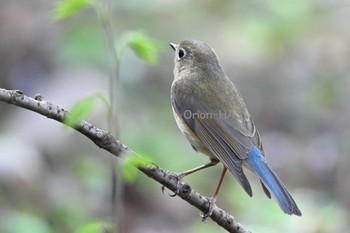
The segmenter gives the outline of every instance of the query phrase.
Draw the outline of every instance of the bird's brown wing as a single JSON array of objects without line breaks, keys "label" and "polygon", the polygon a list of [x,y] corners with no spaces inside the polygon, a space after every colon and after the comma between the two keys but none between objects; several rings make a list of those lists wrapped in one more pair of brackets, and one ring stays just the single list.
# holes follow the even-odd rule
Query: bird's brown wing
[{"label": "bird's brown wing", "polygon": [[245,150],[245,148],[242,148],[239,142],[234,142],[233,146],[228,142],[225,134],[222,134],[222,129],[217,127],[217,122],[213,119],[205,119],[199,118],[195,120],[195,122],[193,130],[204,144],[229,170],[233,174],[244,189],[252,197],[252,192],[251,187],[243,171],[242,166],[242,160],[235,151],[235,149],[241,150]]},{"label": "bird's brown wing", "polygon": [[[221,115],[216,112],[210,111],[208,106],[193,98],[186,98],[186,96],[178,95],[172,95],[172,102],[174,109],[182,118],[187,125],[198,137],[202,142],[229,170],[233,174],[244,189],[252,197],[252,192],[251,187],[242,169],[242,161],[247,158],[249,152],[252,145],[250,137],[251,134],[246,127],[232,116],[228,115]],[[185,115],[186,111],[192,113],[191,117]]]},{"label": "bird's brown wing", "polygon": [[[242,162],[248,155],[253,141],[257,141],[260,147],[262,147],[258,132],[255,132],[251,137],[246,134],[245,130],[241,131],[237,130],[240,126],[241,123],[236,121],[233,119],[217,119],[219,118],[207,119],[200,118],[195,120],[194,129],[193,129],[201,140],[230,171],[234,175],[245,190],[252,197],[252,192],[249,183],[244,174],[242,168]],[[271,199],[271,194],[264,184],[260,182],[266,195]],[[214,152],[212,150],[214,146],[218,146],[218,143],[223,149]]]}]

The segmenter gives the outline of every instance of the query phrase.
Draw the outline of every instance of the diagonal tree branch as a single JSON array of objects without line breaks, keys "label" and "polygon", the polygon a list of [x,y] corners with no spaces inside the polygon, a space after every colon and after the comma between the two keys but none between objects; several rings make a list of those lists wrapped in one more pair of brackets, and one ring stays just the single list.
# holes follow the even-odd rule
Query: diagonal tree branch
[{"label": "diagonal tree branch", "polygon": [[[0,101],[27,109],[64,124],[64,120],[69,113],[65,110],[57,106],[46,100],[39,94],[33,98],[26,96],[20,90],[8,90],[0,88]],[[122,157],[131,154],[136,154],[132,150],[115,138],[107,131],[100,129],[85,121],[82,121],[73,128],[87,137],[99,147],[118,157]],[[139,166],[138,169],[152,179],[158,182],[172,191],[176,190],[177,181],[174,174],[152,164],[148,164],[143,166]],[[224,210],[215,205],[213,212],[210,218],[229,232],[238,233],[246,233],[251,232],[242,225],[231,215]],[[201,211],[208,212],[209,198],[202,195],[193,189],[187,184],[181,183],[178,196]]]}]

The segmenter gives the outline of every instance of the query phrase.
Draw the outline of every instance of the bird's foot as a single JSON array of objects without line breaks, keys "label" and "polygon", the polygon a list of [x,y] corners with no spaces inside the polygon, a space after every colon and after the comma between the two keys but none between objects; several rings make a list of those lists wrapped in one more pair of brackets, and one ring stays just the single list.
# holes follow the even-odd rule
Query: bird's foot
[{"label": "bird's foot", "polygon": [[203,222],[205,222],[207,218],[211,216],[213,212],[214,208],[217,198],[218,197],[212,197],[208,199],[209,204],[208,211],[207,213],[201,212],[200,215],[202,219]]},{"label": "bird's foot", "polygon": [[[176,179],[176,189],[173,194],[169,194],[169,196],[174,197],[178,195],[180,191],[182,181],[185,176],[185,174],[184,173],[180,173],[178,174],[173,174],[172,177]],[[163,186],[162,185],[161,189],[164,194],[165,187]]]},{"label": "bird's foot", "polygon": [[169,194],[169,196],[174,197],[178,195],[180,191],[182,181],[185,176],[185,174],[183,173],[179,173],[181,174],[177,174],[173,176],[175,177],[177,181],[175,182],[177,182],[176,185],[176,189],[173,194]]}]

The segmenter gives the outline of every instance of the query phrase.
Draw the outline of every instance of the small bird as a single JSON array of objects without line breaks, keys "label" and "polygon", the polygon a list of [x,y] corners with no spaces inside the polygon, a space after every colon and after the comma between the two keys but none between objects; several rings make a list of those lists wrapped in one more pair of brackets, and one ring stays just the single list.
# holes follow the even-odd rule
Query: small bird
[{"label": "small bird", "polygon": [[269,198],[273,195],[282,210],[287,214],[302,216],[301,212],[287,189],[265,158],[261,139],[248,111],[242,96],[225,73],[219,62],[215,51],[203,42],[195,40],[184,40],[178,44],[170,43],[171,47],[175,50],[174,69],[174,80],[171,87],[171,101],[174,115],[177,125],[195,150],[208,156],[211,162],[178,174],[178,188],[175,194],[179,192],[179,186],[185,176],[221,162],[224,167],[216,190],[210,201],[209,211],[202,218],[206,218],[211,215],[224,177],[228,169],[247,193],[252,198],[252,189],[242,167],[247,168],[254,172],[259,178],[265,193]]}]

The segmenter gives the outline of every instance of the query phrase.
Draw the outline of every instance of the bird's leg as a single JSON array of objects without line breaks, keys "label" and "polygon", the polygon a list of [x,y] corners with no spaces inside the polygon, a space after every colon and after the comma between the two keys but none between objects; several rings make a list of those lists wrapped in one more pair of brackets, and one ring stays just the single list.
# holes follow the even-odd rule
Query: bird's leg
[{"label": "bird's leg", "polygon": [[172,193],[170,196],[174,197],[175,196],[179,193],[180,189],[180,185],[184,177],[188,175],[203,169],[216,165],[219,161],[217,160],[210,160],[210,162],[208,163],[194,168],[180,173],[176,175],[177,181],[176,190],[173,195]]},{"label": "bird's leg", "polygon": [[214,208],[215,202],[216,204],[218,194],[224,178],[227,170],[228,169],[224,166],[218,185],[214,194],[211,198],[210,197],[209,203],[210,201],[208,211],[207,213],[201,213],[202,221],[203,221],[207,220],[205,219],[211,216]]}]

